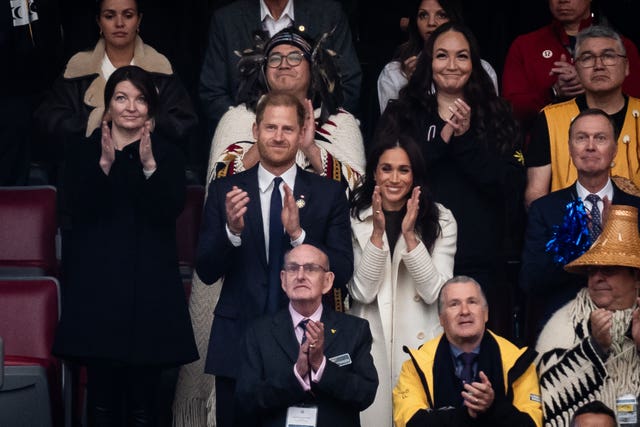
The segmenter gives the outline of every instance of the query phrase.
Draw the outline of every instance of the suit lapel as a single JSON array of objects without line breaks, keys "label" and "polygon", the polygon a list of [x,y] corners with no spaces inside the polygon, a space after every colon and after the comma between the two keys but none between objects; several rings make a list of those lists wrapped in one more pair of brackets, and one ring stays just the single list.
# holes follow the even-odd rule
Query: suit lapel
[{"label": "suit lapel", "polygon": [[304,229],[306,214],[310,210],[309,204],[312,200],[311,187],[307,174],[308,172],[303,171],[299,166],[297,170],[294,189],[294,198],[298,206],[299,210],[300,225]]},{"label": "suit lapel", "polygon": [[309,32],[309,25],[310,21],[309,16],[309,10],[305,6],[302,1],[298,0],[294,0],[294,14],[295,18],[294,23],[297,28],[300,25],[304,25]]},{"label": "suit lapel", "polygon": [[247,27],[251,32],[247,37],[251,40],[251,33],[257,30],[262,30],[261,18],[260,13],[260,2],[253,0],[245,2],[245,8],[242,8],[243,17]]},{"label": "suit lapel", "polygon": [[264,237],[262,214],[260,200],[260,192],[258,184],[258,178],[257,173],[258,167],[256,166],[246,172],[244,182],[241,184],[248,194],[250,199],[245,217],[246,225],[249,229],[249,233],[246,238],[251,242],[243,242],[245,245],[251,243],[256,251],[256,255],[265,269],[267,268],[266,251],[266,245]]},{"label": "suit lapel", "polygon": [[332,348],[337,341],[337,337],[342,333],[339,320],[334,311],[328,308],[324,307],[323,312],[321,319],[324,324],[324,351],[325,355],[330,354]]},{"label": "suit lapel", "polygon": [[298,359],[299,345],[293,329],[292,320],[288,309],[283,309],[276,314],[273,319],[273,328],[272,330],[275,341],[277,344],[289,358],[293,363]]}]

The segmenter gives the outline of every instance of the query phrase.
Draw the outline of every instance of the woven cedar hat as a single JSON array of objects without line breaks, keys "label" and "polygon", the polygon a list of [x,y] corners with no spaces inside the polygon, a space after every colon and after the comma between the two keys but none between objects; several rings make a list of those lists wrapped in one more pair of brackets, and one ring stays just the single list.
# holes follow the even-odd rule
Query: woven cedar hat
[{"label": "woven cedar hat", "polygon": [[638,209],[632,206],[618,205],[611,205],[603,231],[587,252],[564,267],[567,272],[586,274],[588,266],[619,266],[636,268],[640,269],[640,235],[638,231]]}]

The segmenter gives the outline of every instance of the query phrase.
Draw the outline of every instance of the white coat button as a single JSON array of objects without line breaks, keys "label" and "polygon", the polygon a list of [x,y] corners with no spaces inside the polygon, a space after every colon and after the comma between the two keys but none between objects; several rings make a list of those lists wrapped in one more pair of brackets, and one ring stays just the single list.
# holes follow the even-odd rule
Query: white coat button
[{"label": "white coat button", "polygon": [[425,334],[423,332],[419,332],[417,335],[417,337],[419,340],[423,340],[425,338]]},{"label": "white coat button", "polygon": [[420,302],[421,300],[420,296],[419,295],[415,295],[414,297],[414,301],[416,302]]}]

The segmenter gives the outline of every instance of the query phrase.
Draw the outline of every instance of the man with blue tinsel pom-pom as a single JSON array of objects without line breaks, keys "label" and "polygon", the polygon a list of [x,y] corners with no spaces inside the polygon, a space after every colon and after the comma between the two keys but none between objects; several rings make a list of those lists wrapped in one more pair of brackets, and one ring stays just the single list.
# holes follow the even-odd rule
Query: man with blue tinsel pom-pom
[{"label": "man with blue tinsel pom-pom", "polygon": [[569,129],[568,150],[578,173],[577,181],[571,186],[551,193],[533,202],[530,206],[519,281],[519,286],[527,295],[531,306],[540,310],[535,327],[539,329],[556,310],[575,297],[576,293],[587,284],[584,277],[567,273],[562,268],[586,251],[601,232],[608,208],[612,203],[640,207],[640,198],[628,193],[638,194],[638,189],[628,180],[609,176],[618,149],[626,149],[618,146],[617,138],[619,131],[612,120],[604,111],[597,109],[588,109],[581,112],[573,121]]}]

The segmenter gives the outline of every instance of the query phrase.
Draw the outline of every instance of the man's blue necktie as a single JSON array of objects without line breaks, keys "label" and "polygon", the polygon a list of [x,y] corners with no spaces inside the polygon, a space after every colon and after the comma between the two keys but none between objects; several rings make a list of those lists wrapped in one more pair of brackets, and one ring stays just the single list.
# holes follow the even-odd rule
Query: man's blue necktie
[{"label": "man's blue necktie", "polygon": [[590,234],[592,242],[596,240],[601,233],[602,229],[602,222],[601,213],[598,206],[599,196],[595,194],[589,194],[586,198],[592,205],[590,212],[591,217],[591,221]]},{"label": "man's blue necktie", "polygon": [[282,206],[282,199],[279,186],[283,181],[281,177],[275,177],[273,181],[273,186],[270,203],[269,230],[269,252],[268,263],[269,275],[266,313],[271,314],[276,312],[280,307],[284,306],[283,292],[281,287],[280,274],[283,262],[283,241],[284,235],[283,226],[281,218]]},{"label": "man's blue necktie", "polygon": [[477,353],[470,353],[464,352],[459,355],[458,358],[462,363],[462,369],[460,375],[460,379],[465,383],[472,383],[474,379],[473,364],[477,357]]}]

